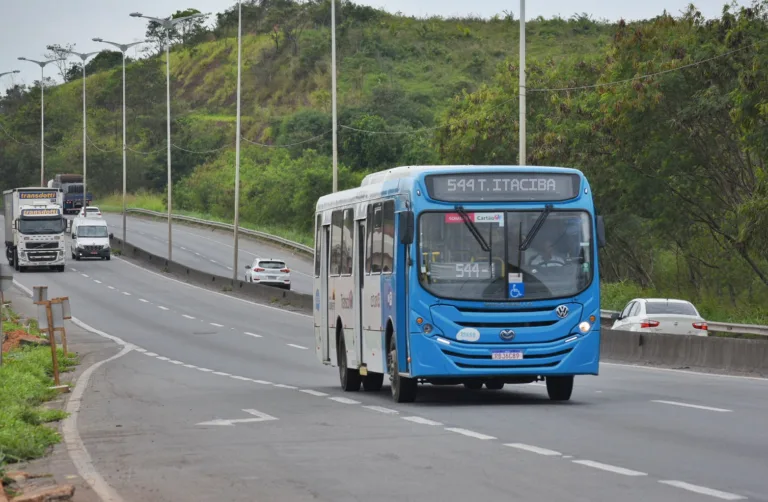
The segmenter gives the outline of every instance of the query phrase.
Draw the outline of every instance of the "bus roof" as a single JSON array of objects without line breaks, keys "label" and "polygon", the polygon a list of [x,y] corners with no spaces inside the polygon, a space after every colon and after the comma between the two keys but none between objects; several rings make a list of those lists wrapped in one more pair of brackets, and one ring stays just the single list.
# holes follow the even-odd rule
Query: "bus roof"
[{"label": "bus roof", "polygon": [[583,173],[579,170],[573,168],[546,166],[489,165],[418,165],[414,166],[401,166],[369,174],[362,181],[360,186],[325,195],[319,198],[316,207],[318,211],[341,205],[364,202],[371,199],[380,197],[386,185],[387,191],[394,189],[397,191],[398,181],[408,179],[415,179],[425,174],[476,171],[523,172],[576,174],[583,178]]}]

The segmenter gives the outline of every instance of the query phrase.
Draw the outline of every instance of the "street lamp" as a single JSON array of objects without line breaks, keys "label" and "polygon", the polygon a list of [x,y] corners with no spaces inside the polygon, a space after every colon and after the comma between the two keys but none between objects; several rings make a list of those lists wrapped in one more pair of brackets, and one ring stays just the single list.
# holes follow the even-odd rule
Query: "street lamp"
[{"label": "street lamp", "polygon": [[113,42],[104,40],[100,38],[92,38],[93,41],[112,45],[118,48],[122,53],[122,111],[123,143],[122,147],[123,165],[122,179],[123,183],[122,200],[122,214],[123,242],[126,243],[126,182],[127,160],[126,125],[126,78],[125,74],[126,66],[126,53],[129,48],[139,44],[144,43],[144,41],[135,42],[127,44],[120,44]]},{"label": "street lamp", "polygon": [[242,1],[238,0],[238,48],[237,71],[236,125],[235,191],[234,210],[234,246],[233,281],[237,282],[238,266],[239,225],[240,166],[240,147],[241,125],[241,67],[242,45]]},{"label": "street lamp", "polygon": [[[86,97],[86,60],[90,57],[98,53],[99,52],[81,53],[70,51],[63,51],[69,54],[79,57],[82,62],[82,91],[83,113],[83,119],[82,123],[83,129],[83,208],[87,208],[87,138]],[[48,50],[54,50],[54,46],[47,46]],[[87,216],[87,211],[84,210],[84,216]]]},{"label": "street lamp", "polygon": [[337,137],[337,86],[336,41],[336,25],[335,6],[336,0],[331,0],[331,20],[332,58],[332,138],[333,176],[333,192],[338,191],[338,160]]},{"label": "street lamp", "polygon": [[168,260],[172,261],[172,187],[171,164],[171,129],[170,106],[170,30],[177,24],[190,19],[208,16],[202,13],[176,18],[169,17],[164,19],[147,16],[137,12],[129,14],[131,17],[142,18],[153,21],[161,25],[166,31],[166,76],[167,98],[167,181],[168,185],[167,189],[168,235]]},{"label": "street lamp", "polygon": [[40,66],[41,70],[41,84],[40,82],[41,90],[41,170],[40,174],[41,178],[40,186],[42,187],[46,186],[44,178],[44,100],[44,67],[51,62],[59,61],[63,61],[63,58],[41,61],[34,60],[23,57],[18,57],[18,60],[31,62]]}]

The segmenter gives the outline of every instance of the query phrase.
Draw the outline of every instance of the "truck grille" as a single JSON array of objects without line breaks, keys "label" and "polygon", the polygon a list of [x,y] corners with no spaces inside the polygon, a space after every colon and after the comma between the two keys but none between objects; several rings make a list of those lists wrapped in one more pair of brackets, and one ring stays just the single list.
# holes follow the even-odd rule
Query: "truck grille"
[{"label": "truck grille", "polygon": [[34,262],[38,262],[53,261],[57,259],[58,253],[55,251],[33,251],[27,253],[27,257],[29,261]]},{"label": "truck grille", "polygon": [[54,249],[58,248],[59,244],[58,242],[26,242],[26,249]]}]

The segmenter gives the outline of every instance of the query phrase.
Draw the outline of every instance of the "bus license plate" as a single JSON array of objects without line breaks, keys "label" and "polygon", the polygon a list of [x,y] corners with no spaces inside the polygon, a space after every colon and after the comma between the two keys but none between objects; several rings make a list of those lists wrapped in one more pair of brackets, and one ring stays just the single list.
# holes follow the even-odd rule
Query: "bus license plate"
[{"label": "bus license plate", "polygon": [[523,360],[523,350],[506,350],[504,351],[492,351],[492,360]]}]

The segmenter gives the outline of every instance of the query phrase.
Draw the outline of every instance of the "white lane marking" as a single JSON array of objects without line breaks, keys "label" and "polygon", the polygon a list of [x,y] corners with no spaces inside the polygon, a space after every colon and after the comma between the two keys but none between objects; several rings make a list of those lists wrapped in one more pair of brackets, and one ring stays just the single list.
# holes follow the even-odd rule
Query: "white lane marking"
[{"label": "white lane marking", "polygon": [[[96,329],[83,322],[75,317],[71,317],[72,322],[82,328],[97,335],[110,340],[124,347],[119,353],[111,357],[93,364],[80,375],[75,382],[74,389],[67,402],[65,409],[68,415],[62,422],[62,434],[67,451],[80,476],[88,483],[102,501],[122,502],[122,499],[97,471],[77,429],[77,421],[84,392],[87,390],[89,381],[92,375],[100,366],[117,359],[132,351],[136,347],[119,338]],[[13,283],[32,298],[34,292],[14,279]]]},{"label": "white lane marking", "polygon": [[186,247],[182,246],[179,248],[186,251],[187,249]]},{"label": "white lane marking", "polygon": [[146,349],[140,348],[138,347],[134,349],[136,351],[140,353],[145,353],[147,352]]},{"label": "white lane marking", "polygon": [[328,396],[328,394],[310,389],[301,389],[300,392],[319,397],[323,397]]},{"label": "white lane marking", "polygon": [[216,264],[217,262],[216,260],[210,259],[210,262]]},{"label": "white lane marking", "polygon": [[139,301],[145,303],[149,303],[149,301],[145,299],[141,298],[143,299],[139,299]]},{"label": "white lane marking", "polygon": [[274,387],[276,387],[288,389],[298,389],[298,387],[284,384],[273,384]]},{"label": "white lane marking", "polygon": [[223,327],[223,325],[211,322],[212,323],[208,323],[212,326],[217,327]]},{"label": "white lane marking", "polygon": [[200,256],[201,256],[201,254],[197,252],[195,252],[195,255]]},{"label": "white lane marking", "polygon": [[233,268],[228,266],[226,268],[231,271],[233,270]]},{"label": "white lane marking", "polygon": [[205,372],[213,372],[214,370],[206,368],[200,368],[199,366],[198,370]]},{"label": "white lane marking", "polygon": [[176,360],[170,360],[169,362],[176,365],[183,365],[184,363],[180,361]]},{"label": "white lane marking", "polygon": [[144,272],[178,284],[185,287],[202,291],[206,293],[227,298],[236,301],[258,308],[275,311],[285,314],[308,318],[312,318],[313,316],[266,305],[239,298],[191,284],[183,282],[149,270],[140,266],[129,262],[122,258],[116,257],[116,260],[123,264],[136,268]]},{"label": "white lane marking", "polygon": [[146,352],[145,355],[152,357],[156,357],[159,355],[153,352]]},{"label": "white lane marking", "polygon": [[293,347],[298,349],[307,350],[308,350],[308,348],[300,345],[292,344],[287,344],[288,346]]},{"label": "white lane marking", "polygon": [[115,287],[111,286],[108,286],[109,289],[114,290],[115,290]]},{"label": "white lane marking", "polygon": [[157,359],[163,361],[170,361],[170,359],[164,356],[157,356]]},{"label": "white lane marking", "polygon": [[249,380],[254,382],[255,383],[266,385],[272,385],[272,382],[266,381],[265,380],[249,379]]},{"label": "white lane marking", "polygon": [[625,368],[643,371],[653,371],[670,372],[701,378],[710,377],[717,378],[736,379],[758,381],[764,383],[768,383],[768,377],[759,377],[711,373],[677,369],[646,366],[641,366],[633,364],[617,363],[612,363],[600,361],[601,366],[602,365],[623,367]]},{"label": "white lane marking", "polygon": [[415,416],[409,416],[407,417],[400,417],[404,420],[424,425],[439,426],[443,425],[442,423],[421,417]]},{"label": "white lane marking", "polygon": [[244,409],[243,411],[256,417],[257,418],[239,419],[217,419],[196,424],[197,425],[215,425],[232,426],[237,423],[247,423],[277,420],[277,418],[253,409]]},{"label": "white lane marking", "polygon": [[578,464],[614,473],[629,476],[647,476],[647,473],[645,473],[607,464],[605,464],[589,460],[574,460],[571,462]]},{"label": "white lane marking", "polygon": [[360,404],[360,402],[348,398],[340,397],[331,397],[328,399],[344,404]]},{"label": "white lane marking", "polygon": [[216,371],[215,371],[211,374],[222,376],[231,377],[232,375],[228,373]]},{"label": "white lane marking", "polygon": [[461,428],[445,428],[446,431],[454,432],[460,434],[470,437],[482,440],[487,440],[498,439],[495,437],[491,436],[480,433],[473,431]]},{"label": "white lane marking", "polygon": [[746,497],[735,494],[712,489],[701,486],[695,485],[681,481],[669,480],[660,480],[659,483],[679,488],[700,494],[710,496],[724,500],[745,500]]},{"label": "white lane marking", "polygon": [[102,284],[102,281],[94,279],[94,282],[98,284]]},{"label": "white lane marking", "polygon": [[77,272],[77,269],[73,268],[70,268],[71,271],[76,272]]},{"label": "white lane marking", "polygon": [[231,375],[231,378],[238,380],[245,381],[250,381],[250,379],[245,377],[233,375]]},{"label": "white lane marking", "polygon": [[185,314],[182,315],[182,316],[188,319],[190,319],[194,320],[195,318],[195,317]]},{"label": "white lane marking", "polygon": [[131,296],[131,293],[127,292],[123,292],[123,294],[127,296]]},{"label": "white lane marking", "polygon": [[162,306],[158,306],[159,309],[167,311],[170,310],[166,307]]},{"label": "white lane marking", "polygon": [[519,443],[509,443],[504,446],[515,448],[526,451],[546,456],[561,456],[562,454],[556,451],[538,447],[536,446]]},{"label": "white lane marking", "polygon": [[364,406],[362,407],[373,411],[374,411],[387,414],[399,414],[399,411],[379,406],[375,406],[371,405],[372,406]]},{"label": "white lane marking", "polygon": [[81,274],[82,276],[86,278],[89,278],[89,275],[82,273]]},{"label": "white lane marking", "polygon": [[198,368],[194,365],[188,364],[184,364],[184,367],[192,369],[196,369]]},{"label": "white lane marking", "polygon": [[261,338],[263,336],[261,335],[249,332],[244,332],[244,334],[249,336],[257,338]]},{"label": "white lane marking", "polygon": [[660,400],[652,400],[651,402],[671,405],[711,411],[720,412],[732,412],[732,410],[699,405],[690,404],[681,402]]}]

